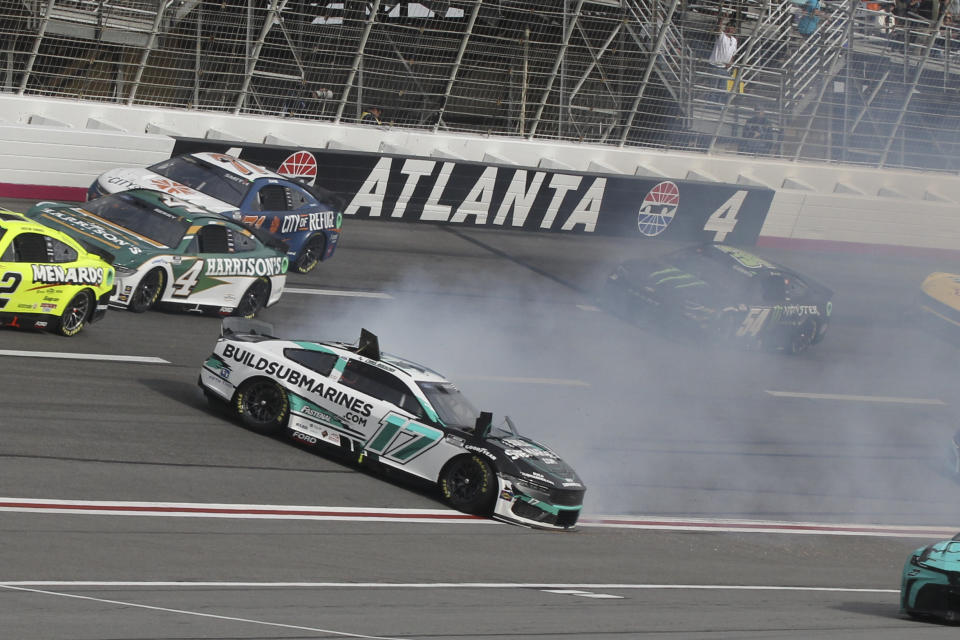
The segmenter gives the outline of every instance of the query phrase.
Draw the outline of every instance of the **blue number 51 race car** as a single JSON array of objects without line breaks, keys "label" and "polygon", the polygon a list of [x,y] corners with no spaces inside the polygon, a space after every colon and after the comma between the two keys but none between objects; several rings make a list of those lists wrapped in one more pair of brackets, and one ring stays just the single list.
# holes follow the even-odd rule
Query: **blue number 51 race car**
[{"label": "blue number 51 race car", "polygon": [[375,335],[363,330],[358,344],[281,339],[271,336],[272,328],[267,323],[230,318],[224,320],[222,335],[200,372],[199,384],[210,401],[227,403],[232,413],[250,429],[264,434],[283,435],[305,444],[401,472],[438,485],[448,504],[459,510],[537,528],[568,529],[576,525],[586,489],[572,468],[547,447],[518,434],[509,418],[503,426],[492,425],[492,414],[478,412],[452,383],[434,371],[407,360],[382,353]]}]

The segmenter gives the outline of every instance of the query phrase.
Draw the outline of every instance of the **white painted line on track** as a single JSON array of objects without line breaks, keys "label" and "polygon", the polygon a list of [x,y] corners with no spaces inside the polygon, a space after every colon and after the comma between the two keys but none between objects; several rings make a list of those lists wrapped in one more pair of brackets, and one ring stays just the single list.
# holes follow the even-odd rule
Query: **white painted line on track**
[{"label": "white painted line on track", "polygon": [[609,594],[601,594],[575,589],[544,589],[543,592],[565,595],[571,595],[588,598],[597,599],[622,599],[625,597]]},{"label": "white painted line on track", "polygon": [[598,307],[593,305],[585,304],[578,304],[575,306],[579,309],[585,311],[598,312],[602,310]]},{"label": "white painted line on track", "polygon": [[[350,507],[153,502],[35,499],[0,497],[0,511],[27,513],[91,515],[254,519],[401,522],[498,524],[491,520],[446,509],[358,508]],[[801,534],[933,539],[951,537],[957,532],[955,527],[802,522],[639,516],[607,516],[582,517],[577,525],[584,528],[640,529],[674,531]]]},{"label": "white painted line on track", "polygon": [[31,351],[15,350],[0,350],[0,356],[68,359],[125,362],[153,364],[169,364],[169,361],[158,357],[83,353],[61,352]]},{"label": "white painted line on track", "polygon": [[831,394],[823,393],[807,393],[769,390],[765,390],[765,393],[777,397],[851,401],[883,403],[915,404],[920,405],[936,405],[941,406],[947,404],[941,400],[934,398],[920,398],[864,395]]},{"label": "white painted line on track", "polygon": [[615,583],[451,583],[447,582],[427,583],[357,582],[285,582],[201,581],[0,581],[0,588],[45,592],[32,587],[80,588],[84,587],[103,588],[207,588],[241,589],[264,588],[345,589],[349,588],[364,589],[517,589],[597,591],[610,590],[700,590],[723,591],[789,591],[812,592],[881,593],[899,593],[898,589],[881,588],[797,586],[775,585],[685,584]]},{"label": "white painted line on track", "polygon": [[336,296],[347,297],[360,297],[382,299],[395,299],[392,295],[381,292],[354,291],[346,290],[320,289],[304,288],[297,288],[285,287],[284,293],[307,295]]},{"label": "white painted line on track", "polygon": [[526,384],[535,384],[582,387],[591,387],[590,383],[575,379],[527,377],[492,376],[474,375],[454,375],[452,379],[464,380],[513,383]]},{"label": "white painted line on track", "polygon": [[342,637],[357,638],[373,640],[402,640],[394,637],[369,635],[327,629],[272,622],[247,618],[219,615],[195,611],[169,608],[88,596],[14,586],[7,584],[0,584],[0,588],[5,588],[18,591],[75,599],[163,612],[207,618],[232,622],[236,622],[303,631],[326,634]]}]

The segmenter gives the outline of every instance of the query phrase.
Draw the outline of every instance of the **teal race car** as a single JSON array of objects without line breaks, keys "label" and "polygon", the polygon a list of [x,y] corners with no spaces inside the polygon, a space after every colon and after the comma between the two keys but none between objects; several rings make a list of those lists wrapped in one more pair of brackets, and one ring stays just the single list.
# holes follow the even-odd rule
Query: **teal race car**
[{"label": "teal race car", "polygon": [[952,623],[960,623],[960,533],[950,539],[937,542],[915,550],[905,564],[903,571],[900,596],[902,612],[914,618],[936,618]]}]

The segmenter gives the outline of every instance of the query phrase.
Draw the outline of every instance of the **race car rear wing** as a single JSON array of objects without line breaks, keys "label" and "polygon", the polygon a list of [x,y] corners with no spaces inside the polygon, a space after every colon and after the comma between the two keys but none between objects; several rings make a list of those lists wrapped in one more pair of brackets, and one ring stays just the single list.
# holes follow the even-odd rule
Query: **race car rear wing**
[{"label": "race car rear wing", "polygon": [[225,317],[221,323],[221,337],[228,337],[234,335],[254,335],[273,338],[277,336],[273,335],[274,329],[272,324],[263,321],[238,317]]}]

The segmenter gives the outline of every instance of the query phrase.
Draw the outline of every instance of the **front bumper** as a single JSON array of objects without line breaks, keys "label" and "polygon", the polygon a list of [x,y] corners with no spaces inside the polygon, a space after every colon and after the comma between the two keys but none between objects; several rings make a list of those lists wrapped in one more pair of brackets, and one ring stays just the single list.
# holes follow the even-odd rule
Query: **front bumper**
[{"label": "front bumper", "polygon": [[535,528],[566,530],[574,528],[581,513],[584,489],[569,490],[544,487],[539,489],[532,489],[526,481],[498,474],[498,493],[494,508],[493,517],[505,521]]}]

